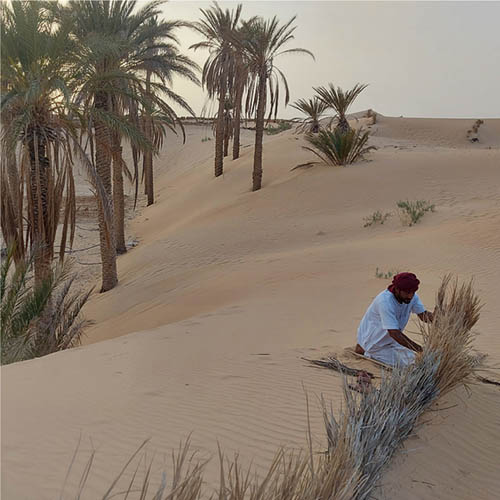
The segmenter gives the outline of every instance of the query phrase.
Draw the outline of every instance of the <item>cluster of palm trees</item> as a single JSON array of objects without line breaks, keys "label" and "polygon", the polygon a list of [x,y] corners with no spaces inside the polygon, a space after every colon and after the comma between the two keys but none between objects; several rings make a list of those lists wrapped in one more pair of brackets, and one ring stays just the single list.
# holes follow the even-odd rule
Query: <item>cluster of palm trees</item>
[{"label": "cluster of palm trees", "polygon": [[[130,0],[70,0],[66,3],[17,1],[1,6],[1,115],[2,137],[1,174],[2,233],[7,245],[14,248],[13,258],[17,264],[25,259],[28,248],[37,247],[34,264],[35,284],[40,284],[50,274],[58,225],[60,234],[59,254],[62,261],[67,247],[71,246],[75,229],[76,201],[73,171],[76,160],[85,168],[96,195],[102,266],[102,292],[117,285],[116,255],[126,251],[124,232],[124,174],[135,182],[137,191],[139,180],[144,179],[148,203],[153,203],[153,155],[160,147],[167,130],[184,129],[172,107],[173,103],[193,114],[187,102],[172,90],[172,78],[177,75],[197,83],[197,65],[180,52],[176,32],[187,23],[159,19],[162,0],[154,0],[145,4]],[[126,165],[122,153],[122,141],[128,141],[132,147],[133,167]]]},{"label": "cluster of palm trees", "polygon": [[233,140],[233,159],[238,159],[240,152],[240,121],[243,113],[255,119],[255,142],[253,172],[253,191],[259,190],[262,185],[262,173],[263,138],[266,116],[276,118],[279,106],[280,90],[284,90],[284,105],[289,103],[289,88],[285,75],[276,65],[276,59],[285,54],[300,53],[314,57],[310,51],[300,48],[284,48],[293,39],[295,16],[282,25],[276,17],[269,19],[256,16],[244,21],[241,16],[242,8],[241,4],[234,9],[223,9],[216,2],[212,7],[201,9],[201,20],[193,24],[193,28],[203,37],[202,41],[191,46],[194,50],[208,49],[210,53],[203,67],[202,76],[202,84],[210,97],[218,102],[215,127],[215,177],[223,174],[224,157],[228,155],[228,143],[231,136]]},{"label": "cluster of palm trees", "polygon": [[[311,151],[326,163],[334,165],[346,165],[352,163],[376,147],[367,145],[370,133],[361,129],[355,131],[351,128],[347,119],[347,111],[358,96],[367,86],[366,84],[357,84],[351,89],[347,91],[330,83],[327,87],[312,88],[317,93],[311,100],[300,99],[291,105],[305,115],[296,131],[306,131],[306,140],[311,144],[313,148],[304,146],[304,149]],[[322,120],[329,109],[335,113],[328,121],[327,126],[322,126]],[[332,123],[337,123],[332,131]]]}]

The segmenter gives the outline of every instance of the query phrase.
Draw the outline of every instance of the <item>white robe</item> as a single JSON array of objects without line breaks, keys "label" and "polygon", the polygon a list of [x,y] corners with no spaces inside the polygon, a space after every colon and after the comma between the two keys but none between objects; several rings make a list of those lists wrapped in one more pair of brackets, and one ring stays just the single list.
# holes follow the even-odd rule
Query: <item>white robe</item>
[{"label": "white robe", "polygon": [[409,304],[400,304],[389,290],[385,290],[377,295],[367,310],[358,328],[357,342],[365,351],[365,356],[393,366],[398,365],[407,365],[415,361],[415,353],[398,343],[389,335],[388,330],[398,330],[403,331],[407,324],[411,313],[420,314],[426,311],[416,292]]}]

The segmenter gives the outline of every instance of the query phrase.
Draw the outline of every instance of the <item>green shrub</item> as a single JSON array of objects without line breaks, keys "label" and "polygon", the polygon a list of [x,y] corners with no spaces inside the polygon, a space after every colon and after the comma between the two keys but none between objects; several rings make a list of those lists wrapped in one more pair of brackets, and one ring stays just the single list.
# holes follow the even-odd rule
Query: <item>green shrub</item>
[{"label": "green shrub", "polygon": [[393,277],[401,271],[397,270],[390,270],[386,272],[379,270],[379,269],[377,266],[375,273],[376,278],[389,279]]},{"label": "green shrub", "polygon": [[374,212],[374,213],[367,217],[363,218],[365,222],[364,227],[368,227],[377,224],[384,224],[385,221],[391,216],[392,216],[392,213],[388,212],[384,214],[379,210],[378,210]]},{"label": "green shrub", "polygon": [[79,318],[80,310],[88,299],[92,290],[85,293],[77,292],[69,294],[77,275],[69,276],[69,267],[67,263],[54,269],[48,278],[35,288],[32,276],[34,259],[32,255],[25,263],[18,263],[15,269],[11,269],[13,252],[11,248],[1,265],[0,286],[1,302],[0,306],[1,316],[1,365],[34,358],[72,347],[79,344],[83,330],[90,322]]},{"label": "green shrub", "polygon": [[306,134],[306,139],[313,147],[302,146],[305,149],[312,152],[323,161],[328,164],[340,166],[351,164],[360,159],[371,150],[376,149],[375,147],[366,145],[369,137],[369,133],[361,129],[357,131],[351,129],[346,132],[341,131],[338,127],[334,131],[324,130],[320,130],[318,135]]},{"label": "green shrub", "polygon": [[275,135],[292,128],[292,124],[286,121],[281,121],[276,124],[278,126],[269,126],[265,128],[265,132],[269,135]]},{"label": "green shrub", "polygon": [[396,203],[399,211],[401,222],[405,225],[411,226],[415,224],[423,217],[425,213],[429,211],[434,212],[435,210],[435,205],[427,201],[423,200],[409,201],[410,200],[402,201],[401,200]]},{"label": "green shrub", "polygon": [[205,142],[213,140],[209,137],[205,137],[201,139],[201,142]]}]

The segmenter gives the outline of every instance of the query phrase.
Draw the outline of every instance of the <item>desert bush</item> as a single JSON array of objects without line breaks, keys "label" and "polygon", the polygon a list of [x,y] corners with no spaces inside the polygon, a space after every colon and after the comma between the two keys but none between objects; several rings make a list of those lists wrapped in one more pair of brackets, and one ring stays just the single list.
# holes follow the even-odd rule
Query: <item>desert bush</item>
[{"label": "desert bush", "polygon": [[271,135],[275,135],[292,128],[292,124],[286,121],[281,121],[276,124],[278,126],[267,126],[265,129],[266,134]]},{"label": "desert bush", "polygon": [[474,123],[471,129],[467,130],[467,139],[471,141],[472,142],[477,142],[479,141],[478,134],[480,126],[484,123],[484,121],[480,119],[479,119],[474,122]]},{"label": "desert bush", "polygon": [[312,152],[323,161],[328,164],[339,166],[351,164],[360,159],[371,150],[376,149],[374,146],[366,146],[369,138],[369,133],[360,129],[357,131],[350,129],[346,132],[342,132],[339,128],[333,131],[325,130],[320,130],[317,135],[306,134],[306,139],[313,147],[302,146],[305,149]]},{"label": "desert bush", "polygon": [[364,227],[368,227],[377,224],[384,224],[385,221],[391,216],[392,216],[392,213],[388,212],[384,214],[379,210],[370,215],[362,219],[365,221]]},{"label": "desert bush", "polygon": [[85,293],[78,292],[70,293],[76,275],[70,276],[70,267],[68,263],[57,266],[43,282],[35,288],[32,276],[34,257],[30,256],[24,263],[18,263],[15,269],[11,269],[13,252],[11,248],[2,263],[0,279],[1,311],[1,365],[34,358],[72,347],[80,343],[82,332],[89,322],[80,318],[81,309],[88,299],[92,289]]},{"label": "desert bush", "polygon": [[209,137],[203,137],[201,140],[201,142],[207,142],[213,140]]},{"label": "desert bush", "polygon": [[403,201],[401,200],[397,202],[397,206],[399,210],[399,214],[401,221],[403,225],[411,226],[415,224],[429,211],[434,212],[435,210],[435,205],[427,201],[423,200],[409,201],[410,200]]}]

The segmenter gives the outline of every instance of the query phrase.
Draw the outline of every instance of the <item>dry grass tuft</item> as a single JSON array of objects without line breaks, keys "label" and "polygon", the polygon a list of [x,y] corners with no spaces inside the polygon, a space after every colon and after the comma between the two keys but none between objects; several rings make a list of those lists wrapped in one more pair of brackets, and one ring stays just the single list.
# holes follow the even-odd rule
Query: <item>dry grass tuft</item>
[{"label": "dry grass tuft", "polygon": [[477,367],[480,359],[472,350],[472,345],[475,335],[472,330],[478,320],[481,306],[479,298],[475,294],[472,287],[472,282],[461,284],[450,275],[446,275],[437,293],[433,324],[422,323],[420,328],[424,341],[424,354],[431,353],[439,359],[436,375],[437,384],[441,393],[445,393],[472,375]]}]

